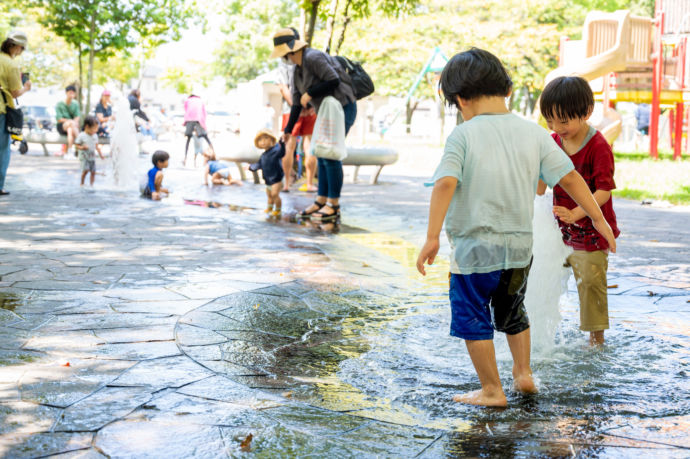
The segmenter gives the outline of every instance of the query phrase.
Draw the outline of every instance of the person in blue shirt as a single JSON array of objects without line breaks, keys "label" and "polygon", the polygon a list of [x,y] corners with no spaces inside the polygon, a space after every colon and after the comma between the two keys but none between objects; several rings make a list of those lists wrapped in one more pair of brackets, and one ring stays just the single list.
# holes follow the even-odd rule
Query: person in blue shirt
[{"label": "person in blue shirt", "polygon": [[464,120],[448,137],[441,161],[433,177],[427,238],[417,260],[417,268],[421,274],[426,275],[424,264],[432,265],[439,250],[439,238],[444,222],[451,249],[450,264],[450,283],[451,335],[464,339],[481,385],[480,390],[454,396],[453,401],[476,405],[506,407],[507,403],[498,372],[493,342],[494,330],[505,333],[513,358],[513,386],[520,393],[537,393],[530,366],[530,329],[524,299],[532,256],[532,230],[533,206],[539,178],[553,186],[558,183],[592,220],[594,228],[608,241],[611,251],[615,252],[616,243],[612,231],[588,187],[567,156],[544,129],[511,113],[505,104],[512,90],[512,81],[500,60],[488,51],[472,48],[453,57],[445,66],[440,81],[445,100],[459,109]]},{"label": "person in blue shirt", "polygon": [[211,158],[215,158],[216,155],[204,156],[209,159],[205,165],[204,180],[204,184],[208,186],[208,177],[211,176],[211,181],[213,185],[236,185],[241,186],[242,184],[241,180],[237,180],[233,179],[230,173],[230,164],[223,161],[219,161]]},{"label": "person in blue shirt", "polygon": [[142,185],[141,190],[143,197],[153,200],[160,200],[165,195],[169,194],[169,190],[162,187],[163,175],[163,169],[167,168],[169,163],[169,153],[158,149],[152,156],[152,160],[153,166],[147,173],[146,179]]}]

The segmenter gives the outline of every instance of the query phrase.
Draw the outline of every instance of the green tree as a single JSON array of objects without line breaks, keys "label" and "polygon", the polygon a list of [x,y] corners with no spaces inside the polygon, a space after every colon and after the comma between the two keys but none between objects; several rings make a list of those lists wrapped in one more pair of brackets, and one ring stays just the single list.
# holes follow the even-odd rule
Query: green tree
[{"label": "green tree", "polygon": [[228,88],[235,88],[238,82],[250,80],[276,66],[277,63],[269,58],[273,48],[272,43],[272,37],[277,30],[294,24],[299,15],[299,8],[292,0],[232,0],[226,6],[224,12],[226,19],[226,25],[221,29],[227,37],[217,51],[217,58],[214,64],[214,73],[225,78]]},{"label": "green tree", "polygon": [[30,0],[29,5],[37,7],[40,15],[40,22],[75,48],[78,54],[80,88],[83,82],[82,56],[87,56],[88,73],[87,84],[88,94],[85,112],[89,112],[91,86],[93,82],[94,62],[96,58],[106,59],[119,51],[130,49],[138,45],[151,48],[170,40],[179,40],[181,29],[195,17],[195,5],[184,0],[166,0],[163,5],[154,0],[140,0],[133,2],[126,0]]}]

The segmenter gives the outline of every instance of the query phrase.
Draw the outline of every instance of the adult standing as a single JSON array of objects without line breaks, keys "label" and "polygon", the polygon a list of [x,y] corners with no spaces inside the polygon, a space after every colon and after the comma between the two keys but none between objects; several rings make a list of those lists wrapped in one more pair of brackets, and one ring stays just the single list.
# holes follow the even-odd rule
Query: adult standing
[{"label": "adult standing", "polygon": [[[310,144],[316,117],[313,107],[309,106],[308,108],[302,109],[299,117],[285,145],[286,153],[283,159],[283,166],[285,177],[284,191],[289,191],[291,175],[294,161],[294,155],[297,145],[297,137],[302,136],[302,148],[305,155],[306,182],[299,190],[312,192],[317,191],[313,184],[317,163],[316,158],[310,153]],[[282,107],[283,111],[281,129],[285,129],[289,120],[291,109],[293,104],[292,93],[295,65],[284,56],[279,60],[278,75],[278,87],[283,99]],[[299,33],[293,28],[289,28],[293,33],[295,39],[300,39]]]},{"label": "adult standing", "polygon": [[6,195],[11,194],[4,189],[6,174],[10,160],[10,136],[6,124],[6,107],[15,108],[13,99],[18,97],[31,89],[31,83],[27,80],[22,87],[19,67],[14,58],[20,55],[27,46],[28,42],[26,34],[22,31],[15,30],[10,32],[0,46],[0,94],[0,138],[0,195]]},{"label": "adult standing", "polygon": [[56,106],[56,129],[59,134],[63,136],[67,136],[67,153],[75,152],[73,146],[75,140],[79,133],[80,121],[80,112],[79,103],[75,100],[77,92],[75,85],[68,85],[65,89],[66,98],[65,101],[60,101]]},{"label": "adult standing", "polygon": [[[307,108],[311,104],[318,114],[319,107],[326,96],[334,96],[343,106],[346,134],[354,123],[357,111],[356,100],[350,78],[335,58],[321,51],[307,47],[307,43],[295,38],[291,29],[281,29],[273,37],[274,50],[270,57],[286,57],[295,65],[292,97],[293,103],[288,122],[284,130],[283,139],[288,140],[303,108]],[[312,205],[297,215],[302,218],[310,218],[323,221],[334,221],[340,216],[339,200],[343,182],[342,161],[317,158],[319,179],[318,184],[318,196]]]},{"label": "adult standing", "polygon": [[186,100],[184,106],[185,111],[184,120],[186,141],[185,150],[185,156],[183,161],[183,165],[186,165],[187,154],[190,141],[195,132],[197,137],[205,139],[212,151],[213,147],[208,137],[206,127],[206,111],[204,103],[200,97],[192,93]]},{"label": "adult standing", "polygon": [[98,135],[104,137],[109,137],[109,128],[108,123],[114,119],[112,112],[112,106],[110,100],[111,94],[109,90],[104,90],[99,101],[95,109],[95,113],[99,123]]}]

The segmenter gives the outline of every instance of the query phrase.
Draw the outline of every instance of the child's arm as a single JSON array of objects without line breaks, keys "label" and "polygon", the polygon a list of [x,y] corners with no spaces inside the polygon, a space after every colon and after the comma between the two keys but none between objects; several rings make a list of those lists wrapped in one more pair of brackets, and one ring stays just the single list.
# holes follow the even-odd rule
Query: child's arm
[{"label": "child's arm", "polygon": [[102,153],[101,145],[100,144],[96,144],[96,150],[98,153],[101,159],[105,159],[103,154]]},{"label": "child's arm", "polygon": [[[565,223],[572,224],[587,216],[584,210],[580,206],[570,209],[560,206],[554,206],[553,211],[556,216]],[[603,206],[611,197],[611,191],[597,190],[592,194],[599,207]]]},{"label": "child's arm", "polygon": [[547,185],[543,180],[539,179],[536,194],[540,196],[541,196],[545,194],[547,187]]},{"label": "child's arm", "polygon": [[163,172],[159,170],[156,174],[154,181],[155,191],[161,193],[169,193],[168,189],[162,187],[163,176]]},{"label": "child's arm", "polygon": [[607,241],[611,252],[616,253],[616,242],[612,231],[605,219],[597,202],[592,195],[587,185],[580,175],[574,169],[561,179],[558,183],[570,196],[579,206],[592,221],[594,227]]},{"label": "child's arm", "polygon": [[421,274],[426,275],[424,267],[424,262],[432,266],[439,249],[439,237],[447,211],[457,186],[458,180],[454,177],[447,176],[437,180],[434,186],[431,198],[429,216],[429,220],[426,241],[420,252],[416,265],[418,270]]}]

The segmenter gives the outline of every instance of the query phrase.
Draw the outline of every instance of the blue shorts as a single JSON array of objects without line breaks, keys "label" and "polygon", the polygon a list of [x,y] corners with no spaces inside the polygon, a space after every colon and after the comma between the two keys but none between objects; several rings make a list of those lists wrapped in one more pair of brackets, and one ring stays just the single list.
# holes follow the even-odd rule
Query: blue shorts
[{"label": "blue shorts", "polygon": [[450,335],[467,340],[492,340],[494,335],[494,330],[503,332],[510,335],[517,334],[529,328],[529,323],[524,303],[524,298],[531,261],[528,267],[465,275],[451,274],[449,295],[451,307],[451,320]]}]

